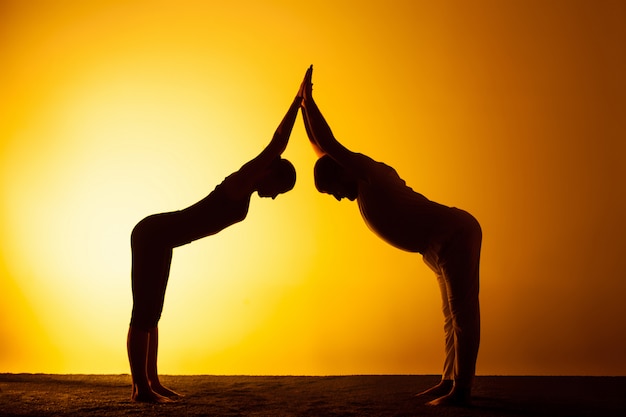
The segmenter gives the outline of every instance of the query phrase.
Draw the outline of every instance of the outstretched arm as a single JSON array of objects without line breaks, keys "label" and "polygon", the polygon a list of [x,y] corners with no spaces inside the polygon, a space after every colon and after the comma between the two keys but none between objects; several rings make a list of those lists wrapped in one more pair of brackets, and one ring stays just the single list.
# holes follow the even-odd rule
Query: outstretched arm
[{"label": "outstretched arm", "polygon": [[295,98],[275,132],[272,139],[259,155],[245,164],[234,174],[230,178],[231,185],[227,191],[232,199],[236,200],[248,196],[255,190],[255,186],[262,177],[267,174],[267,170],[274,161],[279,158],[286,148],[299,109],[301,105],[302,97],[298,95]]},{"label": "outstretched arm", "polygon": [[330,127],[323,116],[312,96],[312,84],[311,80],[312,72],[312,65],[307,71],[299,93],[304,97],[302,106],[303,110],[302,112],[306,131],[313,147],[318,156],[327,155],[349,170],[358,171],[358,159],[357,154],[349,150],[339,142],[335,138]]},{"label": "outstretched arm", "polygon": [[[316,153],[319,158],[327,153],[322,149],[315,136],[315,132],[311,126],[311,121],[304,106],[304,99],[302,105],[302,116],[306,132],[315,153]],[[312,100],[312,83],[311,79],[313,66],[311,65],[307,70],[299,90],[298,95],[304,98],[305,96]],[[332,137],[332,132],[322,116],[323,123]],[[309,107],[316,104],[314,102],[307,107]]]},{"label": "outstretched arm", "polygon": [[286,148],[299,109],[303,98],[299,95],[295,97],[295,98],[287,112],[276,130],[271,141],[259,155],[245,165],[247,167],[251,166],[256,169],[261,170],[267,168],[275,159],[280,157],[280,156]]}]

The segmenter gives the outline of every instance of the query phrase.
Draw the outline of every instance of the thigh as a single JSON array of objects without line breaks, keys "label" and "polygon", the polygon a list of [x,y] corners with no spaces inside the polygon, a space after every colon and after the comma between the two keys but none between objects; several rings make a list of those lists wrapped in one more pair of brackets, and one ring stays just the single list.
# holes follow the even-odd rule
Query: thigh
[{"label": "thigh", "polygon": [[480,280],[479,276],[480,262],[480,240],[469,236],[459,236],[457,240],[450,243],[444,250],[440,259],[440,266],[443,273],[443,277],[447,285],[448,295],[448,299],[452,315],[461,320],[472,318],[471,320],[475,320],[479,313],[479,294]]},{"label": "thigh", "polygon": [[467,293],[477,297],[479,286],[479,278],[480,260],[482,240],[482,231],[479,224],[473,216],[461,210],[458,210],[458,217],[459,227],[457,232],[450,237],[448,241],[444,244],[439,254],[439,266],[448,284],[449,290],[454,295],[458,296],[462,293]]},{"label": "thigh", "polygon": [[158,220],[158,216],[151,220],[149,218],[139,223],[133,232],[132,239],[132,267],[131,274],[133,301],[133,313],[132,322],[139,327],[148,329],[156,326],[162,310],[169,275],[173,249],[160,239],[154,224],[153,220]]},{"label": "thigh", "polygon": [[164,293],[168,280],[172,256],[172,249],[158,248],[152,248],[148,250],[134,251],[132,257],[132,264],[131,277],[133,293],[134,298],[141,299],[148,297],[151,298],[157,295]]}]

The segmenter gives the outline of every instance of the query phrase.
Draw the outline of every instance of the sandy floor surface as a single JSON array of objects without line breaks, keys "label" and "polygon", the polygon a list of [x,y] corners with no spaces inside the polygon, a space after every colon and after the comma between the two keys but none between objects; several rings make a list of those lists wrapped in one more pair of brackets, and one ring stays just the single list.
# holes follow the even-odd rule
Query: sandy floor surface
[{"label": "sandy floor surface", "polygon": [[438,382],[437,376],[332,376],[328,377],[268,376],[162,376],[162,383],[186,396],[179,402],[162,405],[141,404],[130,402],[130,375],[59,375],[37,374],[0,374],[0,416],[178,416],[429,416],[458,417],[523,416],[570,417],[585,416],[626,417],[626,377],[477,377],[474,392],[474,401],[471,407],[432,407],[425,405],[427,399],[414,397],[416,393]]}]

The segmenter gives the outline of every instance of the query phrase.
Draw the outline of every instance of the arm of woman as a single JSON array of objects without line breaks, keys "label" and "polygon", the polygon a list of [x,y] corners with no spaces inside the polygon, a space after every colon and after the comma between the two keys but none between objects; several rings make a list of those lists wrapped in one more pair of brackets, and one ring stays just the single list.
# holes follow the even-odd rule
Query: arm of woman
[{"label": "arm of woman", "polygon": [[253,192],[255,185],[264,174],[272,162],[279,158],[286,148],[302,100],[302,96],[296,96],[275,132],[269,144],[263,149],[259,155],[245,164],[235,173],[231,176],[232,186],[228,187],[229,193],[233,199],[235,199],[249,195]]},{"label": "arm of woman", "polygon": [[251,171],[260,171],[265,169],[277,158],[279,158],[286,148],[292,130],[302,101],[302,97],[296,96],[290,107],[276,130],[271,141],[263,150],[259,155],[247,163],[241,168],[252,168]]},{"label": "arm of woman", "polygon": [[296,96],[290,107],[275,132],[271,141],[268,145],[253,161],[261,164],[267,166],[275,159],[279,157],[285,151],[291,133],[302,101],[302,97]]}]

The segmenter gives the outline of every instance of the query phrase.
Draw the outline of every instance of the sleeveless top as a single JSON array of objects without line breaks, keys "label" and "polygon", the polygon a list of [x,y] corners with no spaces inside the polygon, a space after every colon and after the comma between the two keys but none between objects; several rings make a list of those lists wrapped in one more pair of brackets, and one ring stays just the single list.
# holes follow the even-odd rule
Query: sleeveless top
[{"label": "sleeveless top", "polygon": [[170,213],[175,238],[172,247],[179,246],[204,237],[215,234],[228,227],[245,219],[249,208],[251,193],[239,200],[233,200],[229,191],[230,187],[236,187],[240,184],[237,178],[238,171],[229,176],[205,198],[189,207],[179,211]]}]

